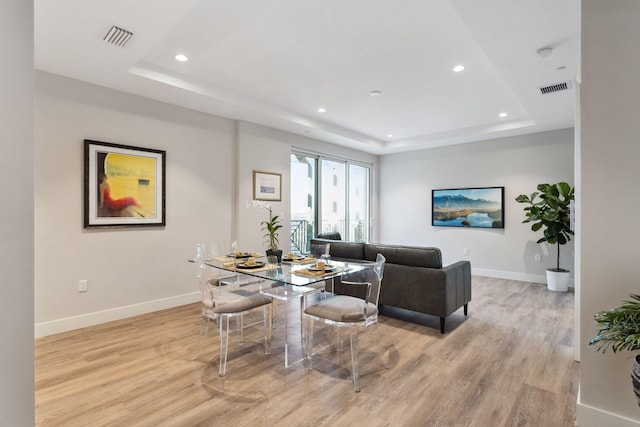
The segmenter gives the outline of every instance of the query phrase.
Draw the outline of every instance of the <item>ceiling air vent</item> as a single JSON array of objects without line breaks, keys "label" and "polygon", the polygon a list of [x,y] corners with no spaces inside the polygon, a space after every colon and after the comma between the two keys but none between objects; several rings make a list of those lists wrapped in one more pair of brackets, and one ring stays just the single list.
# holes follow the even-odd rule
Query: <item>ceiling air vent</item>
[{"label": "ceiling air vent", "polygon": [[124,47],[133,35],[133,33],[131,32],[116,26],[112,26],[112,27],[108,32],[102,40],[120,47]]},{"label": "ceiling air vent", "polygon": [[570,82],[561,82],[563,83],[559,83],[539,88],[541,95],[557,92],[568,90],[571,86]]}]

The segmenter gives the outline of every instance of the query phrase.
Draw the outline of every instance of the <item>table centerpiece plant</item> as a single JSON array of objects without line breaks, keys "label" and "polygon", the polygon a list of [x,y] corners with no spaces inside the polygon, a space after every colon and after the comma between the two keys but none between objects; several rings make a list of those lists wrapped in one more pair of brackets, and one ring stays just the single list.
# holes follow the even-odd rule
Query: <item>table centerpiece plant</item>
[{"label": "table centerpiece plant", "polygon": [[269,256],[276,255],[279,263],[280,263],[282,258],[282,251],[279,247],[279,242],[278,237],[279,231],[282,227],[279,215],[273,215],[271,204],[265,202],[260,200],[254,200],[249,203],[254,207],[258,207],[268,211],[268,221],[261,221],[262,231],[266,233],[262,236],[266,238],[265,244],[267,243],[266,255]]}]

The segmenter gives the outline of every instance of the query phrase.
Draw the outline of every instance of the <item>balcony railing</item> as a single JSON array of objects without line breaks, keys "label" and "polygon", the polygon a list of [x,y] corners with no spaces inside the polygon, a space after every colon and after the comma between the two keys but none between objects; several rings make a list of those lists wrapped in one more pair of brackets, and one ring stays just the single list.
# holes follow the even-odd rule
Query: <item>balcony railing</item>
[{"label": "balcony railing", "polygon": [[291,250],[294,252],[307,253],[309,250],[309,242],[312,236],[312,225],[306,220],[297,220],[291,219]]}]

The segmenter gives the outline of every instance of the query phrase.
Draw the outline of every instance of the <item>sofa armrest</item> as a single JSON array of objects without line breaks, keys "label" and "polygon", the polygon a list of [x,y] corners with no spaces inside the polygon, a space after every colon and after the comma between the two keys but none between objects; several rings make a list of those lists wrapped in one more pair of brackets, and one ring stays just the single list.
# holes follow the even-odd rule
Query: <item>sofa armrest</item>
[{"label": "sofa armrest", "polygon": [[445,274],[446,287],[447,291],[446,299],[447,315],[451,314],[459,308],[467,304],[471,299],[471,266],[469,261],[459,261],[442,268]]},{"label": "sofa armrest", "polygon": [[466,304],[471,300],[471,270],[469,261],[462,261],[439,269],[432,268],[416,267],[394,264],[386,264],[385,268],[380,298],[381,304],[429,314],[444,318]]}]

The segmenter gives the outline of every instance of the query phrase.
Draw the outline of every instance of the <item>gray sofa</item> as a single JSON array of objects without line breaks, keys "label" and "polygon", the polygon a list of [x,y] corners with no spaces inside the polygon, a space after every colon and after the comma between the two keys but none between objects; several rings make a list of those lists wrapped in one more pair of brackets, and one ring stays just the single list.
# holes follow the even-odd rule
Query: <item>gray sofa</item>
[{"label": "gray sofa", "polygon": [[311,240],[311,244],[326,242],[330,243],[330,254],[332,259],[350,261],[375,261],[376,255],[380,252],[386,259],[379,304],[391,306],[440,317],[440,332],[445,333],[445,318],[463,306],[465,316],[468,312],[468,304],[471,299],[471,269],[469,261],[462,261],[443,267],[441,252],[438,248],[428,247],[417,247],[336,240],[336,236],[323,235]]}]

